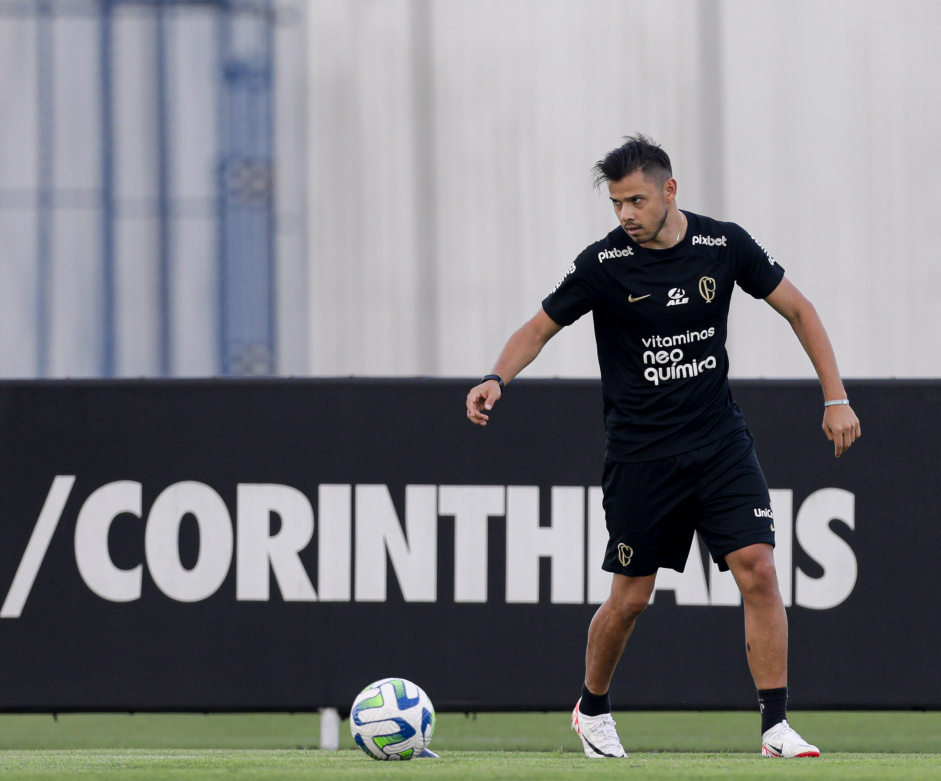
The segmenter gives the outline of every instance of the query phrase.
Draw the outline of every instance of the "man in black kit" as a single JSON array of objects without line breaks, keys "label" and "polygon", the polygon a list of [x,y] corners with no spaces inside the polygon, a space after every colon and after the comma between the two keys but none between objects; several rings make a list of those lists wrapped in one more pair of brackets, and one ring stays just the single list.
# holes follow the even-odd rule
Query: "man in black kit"
[{"label": "man in black kit", "polygon": [[669,156],[652,140],[637,134],[606,155],[595,167],[596,184],[606,183],[620,226],[581,253],[534,317],[510,337],[492,370],[467,396],[467,418],[484,427],[505,385],[533,360],[552,336],[591,310],[602,381],[607,448],[603,477],[604,506],[609,540],[602,569],[613,573],[611,592],[589,625],[584,686],[571,718],[588,757],[626,757],[612,719],[608,692],[613,674],[638,617],[648,604],[660,566],[683,571],[696,530],[722,571],[730,569],[743,596],[747,658],[761,708],[762,754],[771,757],[817,757],[820,752],[787,724],[787,620],[773,562],[774,528],[768,489],[740,409],[731,398],[725,345],[730,298],[735,283],[755,298],[763,298],[789,322],[811,360],[821,384],[824,398],[823,428],[838,457],[860,436],[860,424],[846,397],[829,338],[812,304],[784,276],[784,271],[761,245],[738,225],[679,210]]}]

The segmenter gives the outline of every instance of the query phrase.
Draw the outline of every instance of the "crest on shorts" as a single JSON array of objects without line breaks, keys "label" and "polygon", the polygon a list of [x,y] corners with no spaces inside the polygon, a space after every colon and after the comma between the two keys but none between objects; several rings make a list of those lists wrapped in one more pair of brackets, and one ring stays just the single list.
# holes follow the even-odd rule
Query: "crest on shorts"
[{"label": "crest on shorts", "polygon": [[618,556],[621,566],[626,567],[629,565],[633,556],[633,549],[629,546],[623,543],[618,543]]},{"label": "crest on shorts", "polygon": [[714,299],[716,290],[716,282],[714,278],[703,276],[699,282],[699,291],[702,297],[709,303]]}]

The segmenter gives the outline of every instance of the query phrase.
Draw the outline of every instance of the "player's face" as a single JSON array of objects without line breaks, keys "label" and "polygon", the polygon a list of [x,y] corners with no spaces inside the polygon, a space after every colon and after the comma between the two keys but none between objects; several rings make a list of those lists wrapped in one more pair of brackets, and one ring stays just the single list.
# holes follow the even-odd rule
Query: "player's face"
[{"label": "player's face", "polygon": [[621,226],[637,244],[643,245],[655,240],[666,222],[669,205],[675,197],[675,182],[671,177],[661,186],[653,179],[647,177],[639,170],[618,181],[608,183],[610,198]]}]

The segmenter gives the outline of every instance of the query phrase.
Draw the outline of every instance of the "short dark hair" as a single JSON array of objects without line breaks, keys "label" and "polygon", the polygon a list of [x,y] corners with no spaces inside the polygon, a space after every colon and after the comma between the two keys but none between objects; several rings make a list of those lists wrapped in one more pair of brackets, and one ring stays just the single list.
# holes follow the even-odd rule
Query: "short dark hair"
[{"label": "short dark hair", "polygon": [[642,171],[646,177],[655,179],[661,185],[672,176],[672,169],[669,157],[659,144],[643,134],[638,134],[631,136],[625,136],[623,144],[607,153],[604,158],[596,163],[593,169],[593,184],[599,188],[604,182],[619,181],[638,170]]}]

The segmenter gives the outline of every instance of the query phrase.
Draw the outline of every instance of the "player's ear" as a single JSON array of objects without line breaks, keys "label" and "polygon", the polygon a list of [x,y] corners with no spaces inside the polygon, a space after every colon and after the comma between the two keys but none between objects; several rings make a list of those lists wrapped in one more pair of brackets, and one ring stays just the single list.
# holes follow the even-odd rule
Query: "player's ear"
[{"label": "player's ear", "polygon": [[664,182],[663,189],[664,200],[668,203],[672,202],[675,199],[677,191],[677,181],[671,177]]}]

